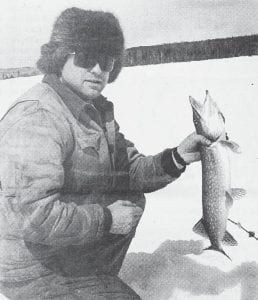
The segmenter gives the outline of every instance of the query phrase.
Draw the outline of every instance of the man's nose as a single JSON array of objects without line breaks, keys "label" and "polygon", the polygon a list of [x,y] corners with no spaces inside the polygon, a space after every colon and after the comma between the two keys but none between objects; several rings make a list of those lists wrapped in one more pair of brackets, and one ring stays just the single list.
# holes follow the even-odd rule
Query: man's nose
[{"label": "man's nose", "polygon": [[101,74],[103,71],[100,66],[99,63],[96,63],[95,66],[92,67],[91,72],[98,74]]}]

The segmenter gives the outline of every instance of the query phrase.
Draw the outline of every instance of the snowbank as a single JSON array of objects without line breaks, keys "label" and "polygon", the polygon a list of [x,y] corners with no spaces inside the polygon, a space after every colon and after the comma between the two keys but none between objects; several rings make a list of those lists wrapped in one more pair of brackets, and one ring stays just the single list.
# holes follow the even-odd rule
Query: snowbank
[{"label": "snowbank", "polygon": [[[216,60],[125,68],[115,83],[107,87],[105,94],[115,103],[117,119],[125,135],[135,143],[139,150],[146,154],[153,154],[176,145],[187,135],[194,131],[191,108],[188,100],[189,94],[198,99],[204,99],[206,88],[210,91],[211,96],[217,101],[226,118],[226,124],[229,137],[241,145],[242,155],[232,155],[232,187],[244,187],[248,193],[245,198],[236,202],[230,212],[230,217],[236,221],[240,221],[242,225],[258,234],[258,189],[257,185],[258,157],[258,85],[258,57],[240,57],[240,58]],[[188,167],[185,173],[174,183],[160,191],[147,195],[147,204],[146,209],[120,275],[126,281],[145,299],[206,299],[236,299],[247,300],[258,299],[258,241],[251,238],[244,232],[232,224],[228,224],[228,229],[238,242],[238,247],[224,247],[231,258],[232,262],[220,254],[213,251],[201,251],[210,243],[192,232],[192,226],[201,218],[201,173],[200,164],[196,163]],[[3,115],[10,103],[33,84],[41,80],[42,75],[29,78],[17,78],[0,82],[0,95],[1,101],[0,114]]]}]

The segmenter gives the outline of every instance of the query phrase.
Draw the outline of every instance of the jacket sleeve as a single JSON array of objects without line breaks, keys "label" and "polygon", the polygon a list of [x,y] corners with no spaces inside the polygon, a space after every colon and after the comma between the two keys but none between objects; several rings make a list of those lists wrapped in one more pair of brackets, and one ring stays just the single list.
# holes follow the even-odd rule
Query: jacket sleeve
[{"label": "jacket sleeve", "polygon": [[62,246],[91,243],[102,237],[105,232],[106,224],[105,215],[107,211],[97,204],[78,205],[72,202],[64,203],[59,192],[64,182],[64,176],[63,163],[67,155],[68,145],[68,131],[64,124],[50,113],[40,108],[35,112],[23,117],[9,128],[2,137],[0,143],[0,162],[1,166],[0,175],[3,199],[1,200],[7,222],[4,228],[7,234],[21,237],[25,240],[55,246]]},{"label": "jacket sleeve", "polygon": [[172,158],[172,149],[166,149],[162,152],[155,155],[146,156],[138,152],[133,143],[125,138],[123,134],[119,131],[119,127],[117,123],[117,153],[118,151],[117,160],[117,169],[120,171],[119,174],[123,174],[123,170],[127,170],[129,177],[128,183],[129,185],[129,189],[133,191],[137,191],[145,193],[154,191],[162,188],[176,179],[184,172],[185,168],[181,169],[178,169]]}]

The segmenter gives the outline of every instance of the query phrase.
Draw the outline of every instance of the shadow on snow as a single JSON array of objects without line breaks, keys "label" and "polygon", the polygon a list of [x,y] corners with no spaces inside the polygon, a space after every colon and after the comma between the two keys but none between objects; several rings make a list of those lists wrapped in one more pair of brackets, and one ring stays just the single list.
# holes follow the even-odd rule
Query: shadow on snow
[{"label": "shadow on snow", "polygon": [[193,295],[218,295],[228,288],[232,288],[240,283],[241,285],[241,300],[247,300],[258,299],[258,266],[256,262],[246,262],[228,272],[221,271],[219,268],[198,263],[191,258],[184,255],[191,254],[198,255],[202,253],[203,245],[202,241],[172,241],[168,240],[161,244],[159,248],[151,254],[142,252],[136,253],[129,253],[126,258],[119,276],[132,287],[143,299],[154,300],[167,300],[171,298],[175,289],[183,290],[189,292]]}]

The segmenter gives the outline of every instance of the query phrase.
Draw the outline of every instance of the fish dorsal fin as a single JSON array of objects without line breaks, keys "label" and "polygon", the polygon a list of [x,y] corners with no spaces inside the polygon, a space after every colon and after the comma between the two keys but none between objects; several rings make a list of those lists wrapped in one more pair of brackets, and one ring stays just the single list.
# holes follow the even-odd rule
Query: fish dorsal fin
[{"label": "fish dorsal fin", "polygon": [[233,198],[230,192],[226,191],[225,193],[226,199],[226,207],[228,208],[232,207],[234,199]]},{"label": "fish dorsal fin", "polygon": [[235,153],[240,154],[238,153],[242,153],[241,152],[240,146],[236,143],[232,141],[228,140],[220,140],[219,143],[224,146],[228,148]]},{"label": "fish dorsal fin", "polygon": [[227,231],[226,230],[223,240],[223,244],[230,246],[237,246],[238,244],[237,242],[231,234]]},{"label": "fish dorsal fin", "polygon": [[208,238],[208,235],[205,229],[205,227],[203,219],[201,219],[194,225],[193,230],[195,233],[200,235],[206,238]]},{"label": "fish dorsal fin", "polygon": [[246,190],[242,188],[232,188],[230,193],[232,198],[235,200],[241,199],[242,197],[246,195]]}]

